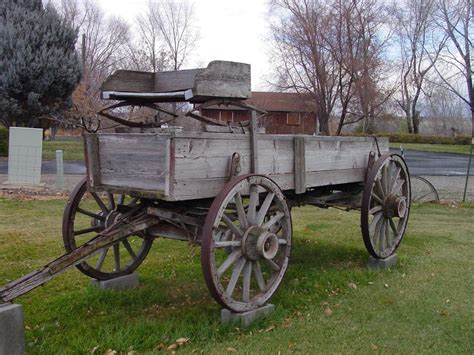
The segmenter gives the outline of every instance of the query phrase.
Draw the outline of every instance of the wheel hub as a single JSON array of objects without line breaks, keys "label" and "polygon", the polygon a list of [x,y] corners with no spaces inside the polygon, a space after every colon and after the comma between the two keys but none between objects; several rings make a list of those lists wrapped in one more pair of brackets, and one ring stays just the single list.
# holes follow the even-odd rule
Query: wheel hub
[{"label": "wheel hub", "polygon": [[397,196],[393,194],[389,194],[386,198],[384,202],[383,207],[384,216],[388,218],[398,217],[399,218],[404,218],[407,212],[407,202],[406,197]]},{"label": "wheel hub", "polygon": [[265,259],[270,260],[274,258],[278,252],[279,247],[279,243],[278,238],[275,234],[256,226],[250,226],[244,234],[242,241],[242,251],[245,256],[249,259],[253,261],[257,261],[262,258]]},{"label": "wheel hub", "polygon": [[112,211],[110,211],[105,220],[105,228],[107,228],[109,227],[118,221],[120,216],[122,214],[114,210]]}]

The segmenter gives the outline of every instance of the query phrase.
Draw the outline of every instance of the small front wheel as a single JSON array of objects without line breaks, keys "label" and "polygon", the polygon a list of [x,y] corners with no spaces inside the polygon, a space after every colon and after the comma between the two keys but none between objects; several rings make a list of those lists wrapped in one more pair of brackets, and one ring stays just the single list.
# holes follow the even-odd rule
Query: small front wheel
[{"label": "small front wheel", "polygon": [[267,177],[258,175],[249,175],[236,178],[227,184],[212,203],[203,228],[201,258],[204,277],[209,290],[216,301],[224,307],[236,312],[245,312],[262,306],[271,298],[278,288],[287,270],[291,248],[292,229],[291,214],[285,198],[277,184]]},{"label": "small front wheel", "polygon": [[[83,179],[75,188],[71,194],[66,206],[63,217],[63,225],[62,230],[64,246],[67,252],[71,251],[93,239],[101,232],[119,220],[122,214],[139,204],[140,200],[125,195],[101,194],[87,191],[87,180]],[[139,233],[118,241],[111,246],[100,250],[77,266],[80,271],[90,277],[100,280],[107,280],[132,273],[144,260],[152,245],[153,239]]]}]

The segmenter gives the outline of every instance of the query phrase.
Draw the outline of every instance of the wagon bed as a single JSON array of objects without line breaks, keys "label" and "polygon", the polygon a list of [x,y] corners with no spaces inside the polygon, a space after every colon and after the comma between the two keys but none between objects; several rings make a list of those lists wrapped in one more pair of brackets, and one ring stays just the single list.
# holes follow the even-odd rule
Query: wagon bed
[{"label": "wagon bed", "polygon": [[[252,172],[252,159],[251,142],[248,134],[176,132],[167,134],[142,133],[104,134],[89,134],[85,136],[88,160],[87,164],[91,188],[95,191],[106,191],[160,199],[170,201],[177,201],[215,197],[229,179],[231,159],[234,153],[240,154],[240,174],[248,174]],[[268,176],[278,184],[282,190],[296,190],[299,194],[310,188],[332,185],[362,182],[365,177],[368,163],[369,153],[377,150],[374,139],[365,137],[337,137],[278,135],[263,135],[258,135],[258,173]],[[388,141],[380,138],[379,147],[382,153],[388,152]]]}]

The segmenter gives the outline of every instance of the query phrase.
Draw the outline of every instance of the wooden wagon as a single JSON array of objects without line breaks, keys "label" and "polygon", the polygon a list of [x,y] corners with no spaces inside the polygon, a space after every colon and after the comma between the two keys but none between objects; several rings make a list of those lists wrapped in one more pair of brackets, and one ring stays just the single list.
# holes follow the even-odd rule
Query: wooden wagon
[{"label": "wooden wagon", "polygon": [[[223,306],[235,312],[242,312],[263,306],[276,291],[287,271],[292,243],[291,208],[308,204],[320,207],[340,207],[360,210],[363,240],[368,251],[375,258],[387,258],[395,252],[405,233],[410,209],[410,183],[408,169],[402,157],[388,153],[388,140],[369,137],[333,137],[294,135],[265,135],[258,130],[258,119],[265,113],[242,102],[250,96],[250,65],[219,61],[210,63],[207,68],[187,71],[152,73],[119,71],[107,80],[102,89],[102,97],[121,101],[100,114],[136,131],[125,133],[88,133],[84,135],[86,155],[87,176],[72,193],[66,207],[63,222],[63,238],[67,253],[38,271],[8,285],[0,290],[0,298],[7,301],[45,282],[68,267],[75,265],[84,273],[96,279],[110,279],[133,272],[145,258],[155,238],[166,238],[187,241],[200,246],[203,274],[210,293]],[[250,111],[252,119],[237,126],[214,121],[200,114],[200,109],[208,105],[235,105]],[[122,114],[125,106],[143,106],[156,110],[160,117],[151,122],[128,121]],[[188,132],[163,126],[179,116],[203,121],[203,132]],[[159,105],[164,102],[185,102],[194,106],[180,115]]]}]

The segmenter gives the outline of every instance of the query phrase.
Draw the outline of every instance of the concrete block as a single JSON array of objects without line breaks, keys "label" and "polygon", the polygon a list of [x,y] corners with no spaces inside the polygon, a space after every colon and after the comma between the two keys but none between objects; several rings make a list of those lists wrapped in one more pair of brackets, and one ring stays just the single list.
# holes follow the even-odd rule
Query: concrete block
[{"label": "concrete block", "polygon": [[254,320],[269,316],[274,310],[274,304],[267,304],[260,308],[242,313],[235,313],[227,309],[221,309],[221,323],[240,323],[241,326],[245,327],[250,325]]},{"label": "concrete block", "polygon": [[13,304],[7,303],[5,304],[0,304],[0,355],[20,355],[24,354],[25,350],[24,325],[23,318],[22,306],[18,304]]},{"label": "concrete block", "polygon": [[378,269],[376,270],[392,268],[396,266],[398,262],[398,258],[397,254],[394,254],[384,259],[377,259],[371,256],[369,256],[367,265],[369,269]]},{"label": "concrete block", "polygon": [[97,280],[93,279],[91,282],[92,286],[101,289],[106,289],[121,290],[137,288],[139,285],[139,277],[138,273],[134,273],[127,275],[108,280]]}]

